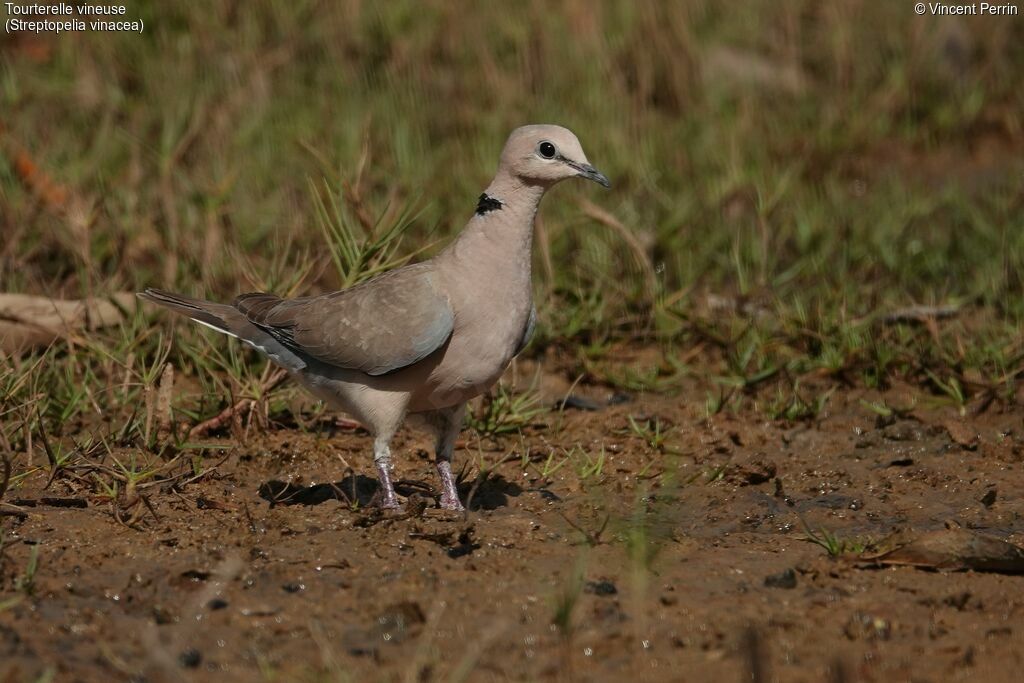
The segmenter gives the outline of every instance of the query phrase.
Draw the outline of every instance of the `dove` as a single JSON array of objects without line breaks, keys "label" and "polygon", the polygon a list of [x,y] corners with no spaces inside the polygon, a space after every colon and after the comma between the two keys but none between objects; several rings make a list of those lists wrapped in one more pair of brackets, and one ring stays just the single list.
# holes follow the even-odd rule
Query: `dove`
[{"label": "dove", "polygon": [[261,352],[317,397],[359,421],[373,436],[373,457],[381,488],[380,503],[383,508],[401,508],[392,481],[391,440],[408,417],[429,429],[435,440],[435,465],[441,486],[440,507],[451,510],[462,510],[451,462],[468,401],[488,391],[530,340],[537,318],[531,279],[531,254],[535,219],[542,197],[558,182],[572,178],[588,179],[609,188],[609,179],[590,164],[575,134],[557,125],[527,125],[514,130],[505,143],[494,178],[480,196],[470,220],[448,246],[428,260],[393,269],[347,289],[315,296],[286,299],[264,292],[241,294],[231,303],[217,303],[151,288],[138,296],[244,342]]}]

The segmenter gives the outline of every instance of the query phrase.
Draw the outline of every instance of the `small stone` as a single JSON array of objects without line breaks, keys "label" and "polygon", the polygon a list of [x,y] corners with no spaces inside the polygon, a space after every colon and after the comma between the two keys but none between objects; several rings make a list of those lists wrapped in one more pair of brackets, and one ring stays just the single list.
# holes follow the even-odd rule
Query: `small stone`
[{"label": "small stone", "polygon": [[797,579],[796,574],[793,568],[788,568],[783,571],[772,575],[766,576],[764,580],[764,585],[771,588],[792,589],[796,587],[797,583]]},{"label": "small stone", "polygon": [[164,625],[172,623],[175,621],[175,616],[167,607],[160,605],[154,606],[152,611],[155,622],[159,625]]},{"label": "small stone", "polygon": [[844,633],[849,640],[886,641],[890,639],[893,626],[889,620],[876,616],[859,612],[851,616],[844,628]]},{"label": "small stone", "polygon": [[406,513],[409,519],[415,519],[422,518],[427,507],[428,501],[426,497],[418,493],[413,493],[406,499]]},{"label": "small stone", "polygon": [[599,581],[591,581],[587,582],[584,588],[584,592],[600,596],[608,596],[617,594],[617,588],[613,582],[606,580],[601,580]]},{"label": "small stone", "polygon": [[977,450],[980,439],[978,432],[962,422],[954,420],[947,420],[942,425],[947,432],[951,440],[966,450]]},{"label": "small stone", "polygon": [[725,480],[740,486],[755,485],[769,481],[776,477],[777,467],[771,460],[758,456],[748,460],[730,463],[726,468],[724,475]]},{"label": "small stone", "polygon": [[583,396],[571,394],[556,402],[554,408],[558,410],[572,409],[586,411],[595,411],[599,410],[600,406],[597,402]]},{"label": "small stone", "polygon": [[218,610],[223,609],[228,607],[228,602],[221,598],[212,598],[207,604],[208,609],[215,611]]},{"label": "small stone", "polygon": [[896,422],[897,418],[895,413],[890,412],[888,415],[877,415],[875,422],[876,429],[882,429],[891,426]]},{"label": "small stone", "polygon": [[202,655],[196,648],[188,648],[179,655],[178,659],[181,666],[188,668],[197,668],[202,660]]},{"label": "small stone", "polygon": [[972,595],[970,592],[966,591],[956,593],[952,594],[943,599],[943,603],[959,611],[964,611],[971,599]]},{"label": "small stone", "polygon": [[915,424],[908,421],[904,421],[886,427],[883,431],[884,438],[891,441],[902,442],[920,441],[924,437],[921,429]]}]

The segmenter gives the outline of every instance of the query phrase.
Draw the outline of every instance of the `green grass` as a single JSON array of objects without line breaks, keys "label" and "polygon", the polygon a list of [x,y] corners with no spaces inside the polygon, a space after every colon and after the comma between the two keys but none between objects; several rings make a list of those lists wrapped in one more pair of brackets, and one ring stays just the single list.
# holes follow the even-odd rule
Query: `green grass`
[{"label": "green grass", "polygon": [[547,407],[542,405],[540,395],[534,390],[530,389],[516,393],[512,392],[503,382],[499,382],[482,400],[478,408],[467,415],[466,424],[481,435],[492,437],[507,434],[516,433],[533,422],[537,417],[547,412]]},{"label": "green grass", "polygon": [[[991,398],[1014,403],[1024,362],[1024,210],[1020,18],[967,20],[956,32],[895,2],[828,6],[806,0],[784,3],[548,3],[515,9],[484,5],[471,11],[437,0],[329,7],[311,2],[188,5],[147,2],[129,8],[147,21],[144,35],[88,34],[46,41],[38,51],[11,40],[0,51],[0,233],[0,290],[76,297],[156,286],[223,299],[253,288],[293,294],[328,291],[433,252],[469,218],[509,130],[526,122],[561,122],[578,133],[591,161],[614,181],[610,193],[576,182],[557,187],[543,204],[534,267],[540,324],[528,355],[565,358],[571,375],[634,391],[674,391],[693,378],[718,384],[707,413],[754,407],[775,420],[812,419],[826,408],[831,386],[889,387],[897,379],[962,410]],[[168,361],[187,390],[175,395],[172,426],[196,424],[243,397],[257,402],[244,428],[263,428],[286,412],[287,387],[265,388],[266,364],[251,352],[146,307],[121,325],[15,359],[0,366],[0,442],[18,454],[18,475],[45,462],[42,446],[82,432],[131,448],[157,449],[148,401]],[[484,434],[514,433],[532,418],[530,399],[499,390],[470,424]],[[889,321],[889,313],[914,304],[959,306],[959,314],[935,322]],[[634,427],[652,449],[661,451],[665,433],[650,425]],[[655,356],[623,360],[638,345],[656,348]],[[33,175],[14,162],[22,152],[36,165]],[[565,460],[555,455],[542,469],[549,475]]]},{"label": "green grass", "polygon": [[663,454],[676,452],[667,446],[667,440],[674,428],[665,428],[657,416],[637,421],[631,414],[628,418],[629,429],[628,433],[639,439],[651,450]]},{"label": "green grass", "polygon": [[34,594],[36,585],[35,582],[39,564],[39,545],[32,545],[30,551],[30,555],[24,570],[14,581],[14,590],[30,597]]},{"label": "green grass", "polygon": [[577,559],[569,575],[557,589],[552,599],[552,609],[553,613],[551,622],[563,638],[570,638],[574,632],[576,626],[574,614],[583,590],[587,559],[586,554],[582,553]]},{"label": "green grass", "polygon": [[858,555],[864,552],[869,546],[869,541],[858,538],[848,538],[842,537],[824,528],[814,531],[804,523],[806,540],[823,548],[830,557],[840,557],[846,555]]}]

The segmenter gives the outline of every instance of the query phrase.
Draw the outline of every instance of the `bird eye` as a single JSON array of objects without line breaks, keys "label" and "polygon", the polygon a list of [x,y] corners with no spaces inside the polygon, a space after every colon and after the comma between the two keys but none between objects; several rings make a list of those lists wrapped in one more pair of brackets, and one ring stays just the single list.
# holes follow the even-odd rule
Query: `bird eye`
[{"label": "bird eye", "polygon": [[543,158],[550,159],[554,158],[556,153],[556,149],[554,145],[548,141],[544,141],[539,144],[538,149],[539,153]]}]

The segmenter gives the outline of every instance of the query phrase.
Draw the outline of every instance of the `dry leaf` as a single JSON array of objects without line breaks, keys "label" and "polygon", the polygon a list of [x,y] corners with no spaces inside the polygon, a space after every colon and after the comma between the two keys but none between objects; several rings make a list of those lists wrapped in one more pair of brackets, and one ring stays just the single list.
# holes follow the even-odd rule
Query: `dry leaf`
[{"label": "dry leaf", "polygon": [[897,532],[878,544],[882,552],[862,555],[860,559],[883,565],[900,565],[934,569],[959,570],[967,569],[1008,573],[1024,573],[1024,549],[1000,539],[960,528],[949,528],[920,534],[906,531]]}]

